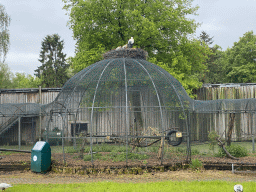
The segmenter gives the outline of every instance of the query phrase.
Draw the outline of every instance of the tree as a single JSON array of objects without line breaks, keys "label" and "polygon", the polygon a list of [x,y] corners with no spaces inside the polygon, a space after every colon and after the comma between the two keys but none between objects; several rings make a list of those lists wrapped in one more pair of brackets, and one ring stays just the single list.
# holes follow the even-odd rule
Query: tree
[{"label": "tree", "polygon": [[11,84],[10,88],[38,88],[41,84],[41,79],[40,79],[37,77],[33,77],[33,76],[29,74],[29,75],[24,74],[26,73],[17,73],[16,72],[15,77],[12,78],[12,86]]},{"label": "tree", "polygon": [[1,63],[0,61],[0,89],[3,89],[10,88],[11,84],[12,84],[11,80],[13,75],[10,70],[7,64]]},{"label": "tree", "polygon": [[8,53],[10,43],[9,40],[10,35],[9,32],[8,28],[10,24],[11,19],[5,11],[5,10],[4,6],[0,4],[0,62],[2,61],[4,63],[6,57],[7,51]]},{"label": "tree", "polygon": [[212,38],[213,40],[213,37],[210,37],[209,34],[208,34],[204,31],[202,31],[199,38],[200,38],[202,44],[203,42],[207,45],[210,46],[213,42]]},{"label": "tree", "polygon": [[35,75],[40,78],[42,78],[42,81],[43,87],[61,87],[67,80],[68,79],[66,71],[69,66],[65,63],[66,59],[65,60],[66,54],[62,53],[64,46],[64,41],[60,40],[60,36],[58,34],[55,34],[51,35],[47,35],[43,40],[41,44],[42,46],[40,54],[40,58],[39,61],[43,64],[37,68],[35,71]]},{"label": "tree", "polygon": [[226,82],[235,83],[248,83],[255,82],[256,80],[256,35],[253,34],[253,31],[248,31],[250,32],[247,32],[242,36],[238,42],[235,42],[232,48],[226,50],[225,57],[225,61],[223,61],[224,65],[224,68],[227,75]]},{"label": "tree", "polygon": [[[105,52],[127,43],[128,39],[132,36],[135,40],[134,47],[139,47],[145,49],[149,54],[149,60],[165,67],[167,71],[171,72],[174,77],[178,78],[186,89],[190,91],[195,88],[198,88],[201,84],[198,79],[196,72],[206,67],[201,64],[207,57],[209,49],[200,45],[197,41],[188,39],[189,35],[194,33],[197,26],[194,20],[187,19],[185,15],[194,14],[199,7],[191,7],[191,0],[149,0],[145,1],[137,0],[85,0],[63,0],[65,4],[64,9],[66,9],[70,17],[69,25],[73,32],[73,36],[76,41],[76,54],[72,61],[72,66],[76,72],[102,59],[101,55]],[[190,82],[193,78],[193,83]]]},{"label": "tree", "polygon": [[223,53],[222,48],[218,45],[211,46],[213,43],[213,37],[212,37],[204,31],[202,31],[199,37],[199,39],[201,43],[201,45],[209,48],[210,50],[208,57],[205,61],[204,65],[206,66],[205,70],[201,71],[200,76],[200,81],[204,83],[221,83],[224,81],[226,74],[223,73],[223,69],[222,60]]}]

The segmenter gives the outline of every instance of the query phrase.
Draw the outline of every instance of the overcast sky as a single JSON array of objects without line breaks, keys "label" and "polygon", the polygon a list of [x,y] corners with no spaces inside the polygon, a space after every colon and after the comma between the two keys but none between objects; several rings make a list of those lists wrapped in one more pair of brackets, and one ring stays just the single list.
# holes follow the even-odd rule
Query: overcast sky
[{"label": "overcast sky", "polygon": [[[10,51],[8,52],[6,62],[13,73],[18,72],[24,72],[28,74],[34,75],[34,70],[42,64],[38,61],[41,48],[41,42],[46,35],[51,35],[55,33],[59,34],[65,43],[63,52],[67,54],[67,56],[74,56],[75,42],[72,37],[72,31],[67,26],[68,17],[62,9],[63,5],[62,0],[0,0],[0,4],[4,5],[6,11],[12,20],[9,28],[10,32],[10,43],[11,41]],[[198,28],[195,35],[197,38],[204,29],[211,37],[213,36],[214,44],[218,44],[224,51],[228,47],[232,47],[234,42],[238,42],[240,36],[241,38],[245,32],[253,30],[255,35],[256,27],[256,0],[194,0],[193,5],[197,5],[201,8],[197,11],[198,16],[191,16],[198,22],[203,24]]]}]

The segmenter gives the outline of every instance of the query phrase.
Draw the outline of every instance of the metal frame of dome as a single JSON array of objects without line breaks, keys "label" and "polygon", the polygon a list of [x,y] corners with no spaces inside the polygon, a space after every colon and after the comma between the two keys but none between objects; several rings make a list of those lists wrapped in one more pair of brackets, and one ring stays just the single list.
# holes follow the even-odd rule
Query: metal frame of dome
[{"label": "metal frame of dome", "polygon": [[[177,130],[182,132],[187,142],[187,157],[188,161],[190,157],[188,112],[191,107],[191,99],[182,86],[174,77],[160,67],[145,60],[148,53],[141,49],[122,49],[120,50],[112,50],[104,55],[105,59],[87,67],[75,75],[65,83],[60,93],[52,104],[47,107],[51,109],[51,114],[61,114],[65,123],[68,119],[68,114],[73,114],[75,117],[74,121],[85,120],[89,121],[90,126],[89,131],[91,145],[94,138],[105,138],[109,136],[121,139],[127,143],[132,139],[137,138],[142,138],[148,142],[161,138],[167,139],[168,130]],[[67,130],[68,123],[65,124]]]},{"label": "metal frame of dome", "polygon": [[[215,128],[218,124],[211,125],[213,119],[220,115],[225,119],[229,119],[228,114],[237,113],[241,115],[240,119],[246,117],[252,125],[256,116],[256,99],[223,99],[207,101],[192,100],[178,81],[167,72],[158,66],[146,61],[147,53],[141,49],[123,49],[119,50],[112,50],[104,55],[105,59],[94,64],[84,69],[75,75],[69,80],[65,84],[54,102],[45,105],[41,105],[36,103],[20,103],[0,104],[0,115],[1,119],[0,132],[3,132],[20,117],[37,116],[44,117],[44,125],[48,131],[57,126],[61,127],[65,137],[61,137],[63,142],[65,138],[76,140],[76,137],[70,136],[70,121],[77,122],[89,122],[89,136],[91,144],[91,152],[93,141],[99,138],[105,139],[108,137],[125,141],[126,145],[133,140],[137,139],[137,141],[141,139],[149,143],[153,143],[161,138],[168,139],[169,130],[177,130],[181,131],[187,142],[187,160],[190,160],[191,155],[190,150],[190,140],[201,141],[207,140],[208,132]],[[246,133],[248,135],[253,135],[256,127],[252,126]],[[139,143],[133,145],[143,146]]]}]

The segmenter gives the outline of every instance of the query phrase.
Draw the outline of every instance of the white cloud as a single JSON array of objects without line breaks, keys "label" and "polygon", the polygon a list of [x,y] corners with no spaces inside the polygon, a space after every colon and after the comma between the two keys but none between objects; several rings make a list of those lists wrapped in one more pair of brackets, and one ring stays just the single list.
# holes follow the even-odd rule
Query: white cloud
[{"label": "white cloud", "polygon": [[39,54],[31,53],[21,53],[9,52],[7,56],[6,63],[16,63],[18,64],[20,62],[34,62],[38,60],[39,56]]}]

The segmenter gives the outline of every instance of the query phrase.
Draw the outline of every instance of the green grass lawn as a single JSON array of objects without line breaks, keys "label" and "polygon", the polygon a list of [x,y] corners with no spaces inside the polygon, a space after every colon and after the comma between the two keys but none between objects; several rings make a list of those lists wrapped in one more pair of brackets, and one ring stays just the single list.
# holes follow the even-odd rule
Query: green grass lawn
[{"label": "green grass lawn", "polygon": [[[98,192],[138,192],[164,192],[162,191],[169,192],[167,191],[174,192],[211,192],[215,191],[228,192],[233,191],[233,188],[236,183],[235,182],[217,181],[190,181],[192,182],[184,181],[168,181],[164,182],[139,183],[126,183],[104,182],[99,182],[76,184],[20,184],[15,185],[7,190],[9,192],[13,191],[18,192],[35,192],[33,191],[40,192],[57,192],[62,191],[69,192],[85,192],[89,191]],[[243,187],[245,192],[251,192],[255,191],[256,187],[256,182],[242,182]]]}]

